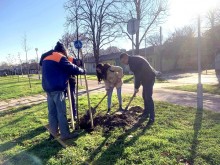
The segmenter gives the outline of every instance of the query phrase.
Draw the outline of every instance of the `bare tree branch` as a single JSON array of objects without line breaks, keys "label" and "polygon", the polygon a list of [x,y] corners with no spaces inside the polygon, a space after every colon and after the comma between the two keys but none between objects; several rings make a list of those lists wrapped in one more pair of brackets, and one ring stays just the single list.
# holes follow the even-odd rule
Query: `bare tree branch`
[{"label": "bare tree branch", "polygon": [[[100,48],[114,41],[117,37],[118,30],[115,29],[116,25],[117,26],[116,22],[117,22],[114,14],[118,5],[115,4],[120,3],[116,0],[86,0],[82,1],[78,0],[69,0],[65,5],[65,9],[66,9],[68,13],[67,24],[69,25],[73,25],[77,24],[75,22],[76,18],[78,18],[79,29],[81,33],[85,34],[87,39],[89,43],[92,43],[93,53],[97,64],[99,61],[99,52]],[[78,5],[77,7],[72,4],[77,3]]]},{"label": "bare tree branch", "polygon": [[140,24],[139,28],[136,33],[135,38],[136,39],[135,43],[136,50],[136,54],[139,54],[139,48],[144,39],[145,35],[151,35],[151,31],[164,22],[164,21],[167,16],[167,6],[168,0],[121,0],[121,5],[122,7],[119,12],[120,16],[117,15],[118,19],[119,19],[118,22],[121,22],[121,27],[125,27],[122,29],[122,33],[126,35],[131,41],[131,37],[126,33],[125,32],[125,28],[128,21],[130,19],[133,17],[139,20]]}]

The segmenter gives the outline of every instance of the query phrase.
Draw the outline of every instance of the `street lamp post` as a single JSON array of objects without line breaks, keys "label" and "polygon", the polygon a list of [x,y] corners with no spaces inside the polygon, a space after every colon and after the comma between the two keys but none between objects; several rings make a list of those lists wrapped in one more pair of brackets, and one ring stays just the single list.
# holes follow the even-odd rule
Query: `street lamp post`
[{"label": "street lamp post", "polygon": [[38,75],[39,80],[40,78],[40,70],[39,66],[38,53],[38,48],[35,48],[36,53],[37,57],[37,65]]},{"label": "street lamp post", "polygon": [[198,77],[197,92],[197,109],[198,109],[202,110],[203,108],[203,86],[201,80],[201,71],[202,73],[201,66],[201,25],[200,14],[198,17],[198,34],[197,47],[198,63]]}]

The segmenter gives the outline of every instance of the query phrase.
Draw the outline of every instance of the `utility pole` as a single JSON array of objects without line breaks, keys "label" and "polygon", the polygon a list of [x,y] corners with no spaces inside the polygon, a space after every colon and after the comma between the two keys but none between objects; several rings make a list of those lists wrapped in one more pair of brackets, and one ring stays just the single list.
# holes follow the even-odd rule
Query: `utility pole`
[{"label": "utility pole", "polygon": [[201,25],[200,14],[198,17],[198,35],[197,46],[198,64],[198,77],[197,92],[197,109],[198,109],[202,110],[203,108],[203,86],[201,82],[201,71],[202,73],[201,66]]},{"label": "utility pole", "polygon": [[161,66],[159,66],[161,73],[163,69],[162,66],[163,57],[162,56],[162,42],[163,38],[162,31],[162,27],[160,27],[160,40],[159,53],[160,54],[159,57],[159,65]]},{"label": "utility pole", "polygon": [[40,70],[39,65],[38,52],[38,48],[35,48],[36,53],[37,57],[37,66],[38,76],[39,81],[40,79]]}]

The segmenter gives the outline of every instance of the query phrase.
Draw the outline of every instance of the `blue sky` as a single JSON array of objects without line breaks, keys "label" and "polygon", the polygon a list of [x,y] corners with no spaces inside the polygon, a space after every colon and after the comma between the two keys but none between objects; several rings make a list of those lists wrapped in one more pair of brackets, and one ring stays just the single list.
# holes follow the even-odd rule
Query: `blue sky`
[{"label": "blue sky", "polygon": [[[6,57],[10,54],[15,56],[17,59],[18,52],[20,52],[22,60],[26,59],[22,47],[22,39],[25,33],[26,33],[29,45],[31,49],[29,52],[29,59],[35,58],[36,54],[34,49],[37,47],[39,50],[39,54],[48,50],[54,47],[55,43],[60,39],[66,28],[64,27],[66,14],[67,14],[64,9],[63,6],[66,0],[0,0],[0,62],[7,61]],[[200,9],[205,10],[210,7],[217,4],[217,0],[170,0],[170,13],[166,23],[162,25],[165,38],[169,34],[176,28],[181,27],[185,25],[192,24],[192,21],[195,21],[196,14]],[[121,48],[125,48],[127,49],[131,48],[131,43],[128,41],[120,41],[113,42],[111,45],[116,45]],[[198,4],[200,4],[200,8],[198,8]]]},{"label": "blue sky", "polygon": [[22,47],[22,38],[26,32],[28,44],[32,50],[28,53],[31,55],[35,54],[34,48],[37,47],[39,50],[39,54],[44,51],[52,48],[56,42],[62,35],[64,32],[65,16],[66,16],[64,8],[63,9],[64,0],[44,0],[46,1],[38,0],[0,0],[0,39],[0,61],[6,61],[5,55],[12,54],[17,56],[18,52],[20,52],[22,58],[24,59],[24,53]]}]

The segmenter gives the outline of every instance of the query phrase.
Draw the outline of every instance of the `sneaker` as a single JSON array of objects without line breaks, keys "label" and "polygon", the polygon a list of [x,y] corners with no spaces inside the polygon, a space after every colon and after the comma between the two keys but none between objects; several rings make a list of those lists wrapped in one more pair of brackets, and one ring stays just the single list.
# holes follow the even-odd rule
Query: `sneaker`
[{"label": "sneaker", "polygon": [[107,115],[111,115],[110,114],[111,109],[108,109],[107,114]]},{"label": "sneaker", "polygon": [[119,106],[119,111],[123,111],[125,110],[121,107],[123,106]]},{"label": "sneaker", "polygon": [[80,135],[76,133],[70,133],[69,135],[65,137],[61,137],[61,140],[65,140],[63,141],[70,139],[76,138]]},{"label": "sneaker", "polygon": [[149,113],[144,110],[143,114],[142,115],[143,117],[148,118],[149,117]]}]

